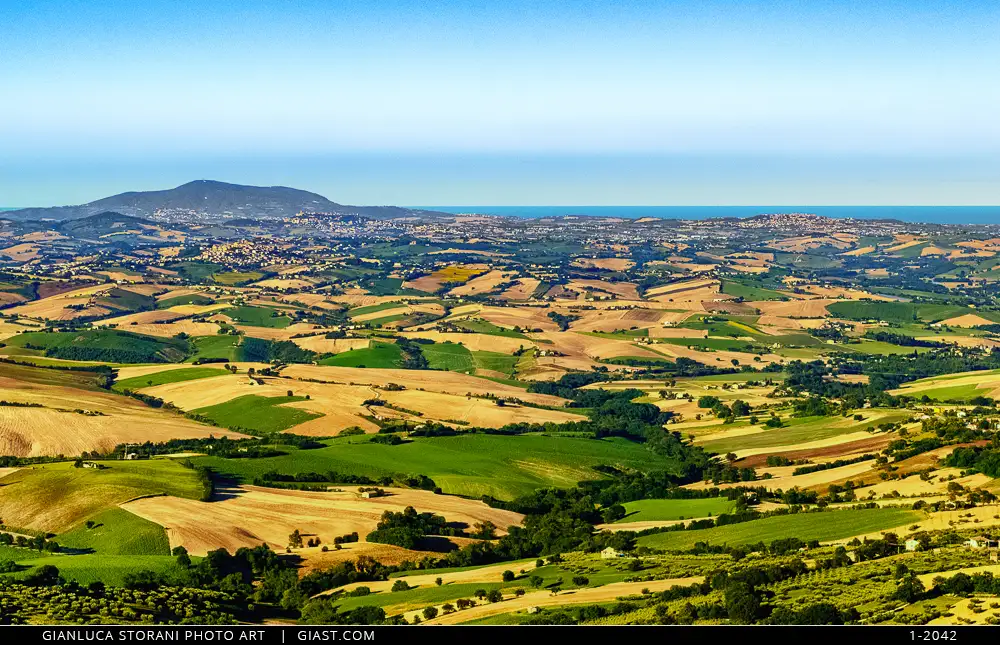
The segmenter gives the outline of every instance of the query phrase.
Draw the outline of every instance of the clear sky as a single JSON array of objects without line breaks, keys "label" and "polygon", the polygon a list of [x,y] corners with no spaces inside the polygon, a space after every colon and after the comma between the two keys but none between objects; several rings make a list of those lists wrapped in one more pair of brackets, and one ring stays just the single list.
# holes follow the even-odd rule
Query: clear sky
[{"label": "clear sky", "polygon": [[0,0],[0,207],[78,203],[125,190],[165,188],[198,178],[306,188],[347,204],[999,204],[1000,195],[1000,3],[951,1],[774,2],[637,0],[443,1],[170,0]]}]

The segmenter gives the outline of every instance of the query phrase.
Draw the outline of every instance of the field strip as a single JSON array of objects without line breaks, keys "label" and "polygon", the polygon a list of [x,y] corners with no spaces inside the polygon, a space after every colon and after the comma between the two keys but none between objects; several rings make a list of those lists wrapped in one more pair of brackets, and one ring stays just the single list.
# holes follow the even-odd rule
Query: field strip
[{"label": "field strip", "polygon": [[[692,577],[657,580],[644,582],[612,583],[600,587],[584,588],[554,595],[548,591],[528,592],[524,596],[506,599],[500,602],[476,606],[465,610],[443,615],[422,624],[435,625],[458,624],[495,615],[511,613],[533,607],[549,607],[573,604],[587,604],[613,601],[619,597],[641,594],[644,588],[652,592],[664,591],[673,586],[688,586],[705,581],[703,576]],[[408,622],[415,615],[421,614],[419,610],[407,615]]]},{"label": "field strip", "polygon": [[461,571],[438,573],[430,573],[395,577],[385,581],[357,582],[323,592],[319,596],[331,594],[338,591],[349,591],[361,586],[367,587],[373,592],[390,591],[397,580],[404,580],[411,586],[435,585],[438,578],[442,579],[442,584],[484,582],[495,582],[500,579],[503,572],[508,570],[516,572],[520,570],[529,570],[534,568],[536,560],[532,559],[504,562],[498,564]]}]

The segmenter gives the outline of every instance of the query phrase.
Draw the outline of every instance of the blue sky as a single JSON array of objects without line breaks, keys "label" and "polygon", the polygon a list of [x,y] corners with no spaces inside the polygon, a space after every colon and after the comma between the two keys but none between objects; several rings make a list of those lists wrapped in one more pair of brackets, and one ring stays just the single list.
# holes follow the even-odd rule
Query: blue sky
[{"label": "blue sky", "polygon": [[0,206],[78,203],[125,190],[164,188],[197,178],[303,187],[345,203],[456,204],[998,204],[1000,194],[1000,2],[675,2],[509,1],[505,2],[169,1],[0,1]]}]

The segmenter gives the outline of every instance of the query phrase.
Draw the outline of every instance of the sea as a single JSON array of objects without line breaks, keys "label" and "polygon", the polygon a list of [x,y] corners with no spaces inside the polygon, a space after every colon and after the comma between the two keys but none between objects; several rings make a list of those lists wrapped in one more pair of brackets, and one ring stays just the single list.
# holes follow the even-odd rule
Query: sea
[{"label": "sea", "polygon": [[892,219],[914,223],[959,224],[1000,224],[1000,206],[761,206],[488,206],[418,206],[410,207],[453,213],[471,213],[528,218],[539,218],[570,215],[638,219],[649,217],[671,219],[747,218],[762,214],[793,213],[806,213],[835,218],[878,219]]}]

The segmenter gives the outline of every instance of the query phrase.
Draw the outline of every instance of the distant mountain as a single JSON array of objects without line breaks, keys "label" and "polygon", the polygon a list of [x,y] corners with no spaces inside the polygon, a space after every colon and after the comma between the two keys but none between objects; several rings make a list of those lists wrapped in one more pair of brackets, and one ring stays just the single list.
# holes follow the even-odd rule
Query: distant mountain
[{"label": "distant mountain", "polygon": [[325,213],[343,216],[356,215],[376,219],[384,219],[425,215],[430,216],[447,214],[387,206],[353,206],[337,204],[318,194],[282,186],[270,187],[246,186],[208,180],[197,180],[169,190],[124,193],[81,205],[44,208],[31,208],[4,212],[4,217],[15,220],[35,220],[39,219],[66,220],[82,218],[111,211],[135,217],[150,217],[157,213],[192,213],[208,217],[217,216],[220,222],[232,219],[280,218],[301,213]]}]

